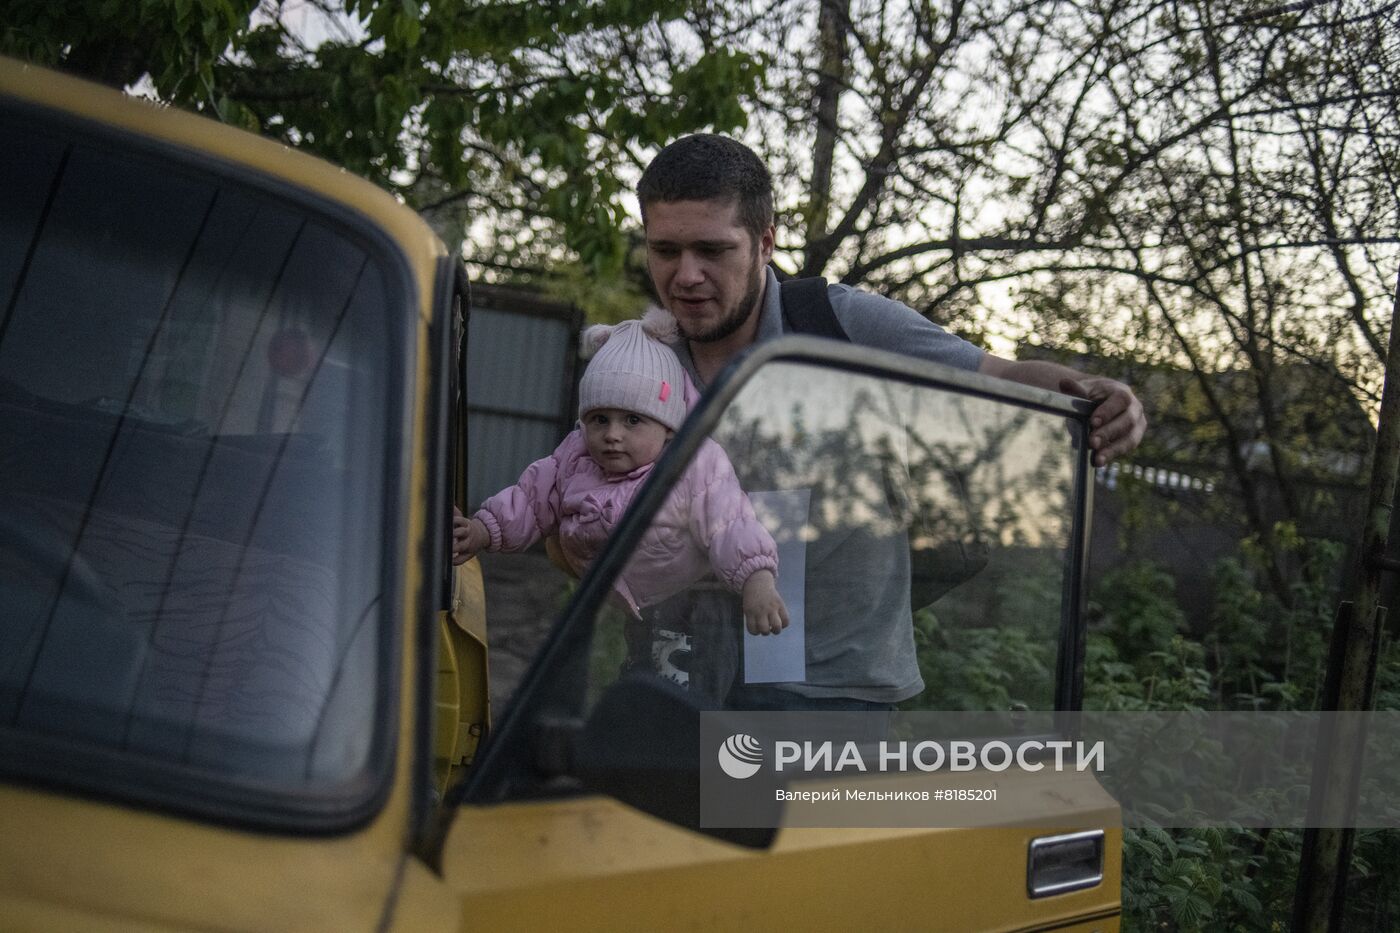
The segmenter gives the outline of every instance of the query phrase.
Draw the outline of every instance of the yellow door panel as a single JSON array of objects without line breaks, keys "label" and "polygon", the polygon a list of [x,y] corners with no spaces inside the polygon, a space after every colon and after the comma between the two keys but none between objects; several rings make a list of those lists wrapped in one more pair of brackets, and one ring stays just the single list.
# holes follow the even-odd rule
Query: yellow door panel
[{"label": "yellow door panel", "polygon": [[405,862],[404,869],[393,899],[392,912],[388,919],[387,930],[415,933],[426,931],[433,933],[452,933],[459,930],[485,929],[462,917],[456,894],[445,885],[441,879],[420,862],[411,859]]},{"label": "yellow door panel", "polygon": [[1084,920],[1083,929],[1117,930],[1121,882],[1119,814],[1115,803],[1091,781],[1092,789],[1066,790],[1065,799],[1080,798],[1059,813],[1063,829],[1105,828],[1104,880],[1094,888],[1032,900],[1025,889],[1029,841],[1060,829],[1016,827],[937,829],[782,829],[771,851],[751,850],[680,829],[603,797],[465,808],[458,813],[443,854],[444,880],[463,894],[463,916],[484,929],[566,928],[578,930],[774,927],[791,924],[817,929],[1023,930],[1057,928]]},{"label": "yellow door panel", "polygon": [[337,838],[281,837],[237,831],[149,813],[11,787],[0,787],[0,812],[5,814],[0,847],[0,917],[27,916],[34,921],[26,929],[74,930],[68,917],[88,914],[118,928],[129,922],[143,928],[269,930],[373,930],[384,911],[401,857],[401,833],[392,824],[403,819],[399,806],[361,832]]},{"label": "yellow door panel", "polygon": [[16,896],[2,895],[0,899],[0,912],[4,917],[7,929],[17,931],[82,930],[91,933],[159,933],[173,928],[166,926],[157,926],[148,921],[137,921],[97,915],[79,910],[71,906],[47,901],[36,901]]},{"label": "yellow door panel", "polygon": [[484,588],[479,560],[473,560],[455,568],[450,611],[439,615],[434,753],[434,780],[439,793],[444,792],[460,768],[470,764],[490,722],[488,655],[487,649]]}]

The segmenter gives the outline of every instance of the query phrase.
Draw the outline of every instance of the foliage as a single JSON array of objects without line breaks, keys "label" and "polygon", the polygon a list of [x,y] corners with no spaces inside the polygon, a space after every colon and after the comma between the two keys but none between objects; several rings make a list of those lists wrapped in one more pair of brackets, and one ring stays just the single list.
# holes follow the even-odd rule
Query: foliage
[{"label": "foliage", "polygon": [[914,614],[914,633],[920,672],[928,689],[901,707],[955,711],[1008,710],[1022,703],[1031,708],[1045,707],[1046,696],[1028,696],[1026,691],[1049,682],[1054,663],[1054,642],[1041,631],[1022,625],[975,627],[945,624],[931,607]]},{"label": "foliage", "polygon": [[826,276],[893,296],[979,340],[1013,341],[1098,355],[1083,367],[1107,369],[1138,384],[1154,423],[1141,459],[1206,476],[1218,491],[1218,510],[1260,543],[1262,579],[1283,606],[1292,608],[1293,554],[1275,529],[1291,527],[1307,538],[1338,534],[1339,484],[1355,484],[1368,447],[1398,257],[1400,111],[1394,77],[1400,42],[1397,7],[1353,1],[1296,4],[1095,0],[1085,3],[930,0],[912,5],[885,0],[738,0],[684,21],[699,44],[725,44],[770,57],[745,138],[765,156],[778,178],[778,263],[788,271]]},{"label": "foliage", "polygon": [[120,88],[147,74],[157,93],[168,100],[210,103],[217,59],[246,28],[259,0],[145,0],[133,4],[119,0],[7,0],[0,52],[46,65],[61,64],[78,73]]},{"label": "foliage", "polygon": [[[1172,594],[1171,578],[1153,565],[1131,565],[1102,577],[1091,594],[1095,619],[1086,655],[1086,708],[1112,710],[1313,709],[1330,615],[1327,602],[1335,597],[1334,570],[1340,551],[1334,543],[1299,539],[1293,543],[1311,567],[1292,610],[1282,608],[1261,580],[1256,547],[1243,547],[1244,557],[1227,559],[1215,568],[1215,601],[1210,632],[1203,641],[1193,640]],[[1218,828],[1179,830],[1140,828],[1124,832],[1124,930],[1247,931],[1288,928],[1302,842],[1301,832],[1275,829]],[[1400,832],[1377,830],[1358,832],[1347,899],[1347,929],[1384,931],[1399,909],[1392,880],[1400,869]],[[1400,701],[1400,649],[1389,643],[1378,667],[1378,709],[1395,709]]]},{"label": "foliage", "polygon": [[596,704],[608,687],[612,685],[624,670],[628,657],[628,647],[625,633],[628,620],[612,606],[606,606],[594,623],[588,657],[586,708],[590,709]]},{"label": "foliage", "polygon": [[1086,709],[1116,710],[1201,709],[1210,699],[1210,673],[1205,669],[1203,647],[1184,635],[1185,618],[1174,599],[1174,579],[1158,567],[1146,563],[1129,565],[1104,575],[1094,591],[1089,612],[1097,619],[1086,646]]},{"label": "foliage", "polygon": [[1289,927],[1293,884],[1296,876],[1300,837],[1297,832],[1213,828],[1170,832],[1157,828],[1124,830],[1124,930],[1224,931],[1285,930]]},{"label": "foliage", "polygon": [[[1283,608],[1263,583],[1256,548],[1247,546],[1215,567],[1213,620],[1204,639],[1194,637],[1177,601],[1172,576],[1148,563],[1129,564],[1096,580],[1091,597],[1092,628],[1086,648],[1086,709],[1176,711],[1224,709],[1311,709],[1328,626],[1339,550],[1332,542],[1296,539],[1293,545],[1311,567],[1292,610]],[[1171,830],[1147,827],[1124,830],[1124,930],[1246,931],[1288,928],[1302,842],[1301,832],[1275,829],[1219,828]],[[1008,621],[1034,617],[1024,606],[1047,598],[1044,580],[1025,573],[997,584],[1008,588],[1007,606],[1022,606],[984,626],[938,615],[938,604],[915,615],[915,632],[922,674],[930,689],[919,700],[920,707],[965,710],[1006,709],[1024,698],[1025,684],[1042,682],[1054,660],[1052,643],[1038,627]],[[1347,910],[1357,929],[1382,930],[1395,909],[1393,886],[1384,881],[1400,869],[1400,833],[1372,830],[1358,834]],[[1391,645],[1381,663],[1378,689],[1383,709],[1400,701],[1400,653]]]},{"label": "foliage", "polygon": [[387,0],[331,0],[303,3],[244,0],[77,0],[56,6],[44,0],[15,0],[8,5],[0,52],[63,67],[121,87],[146,79],[153,94],[321,155],[387,187],[427,214],[451,242],[474,232],[485,268],[575,260],[594,278],[617,280],[628,248],[622,233],[627,170],[636,165],[635,147],[653,146],[683,131],[707,127],[730,132],[747,122],[740,102],[762,76],[758,56],[723,46],[679,51],[664,43],[668,25],[702,5],[693,0],[601,0],[550,4]]},{"label": "foliage", "polygon": [[1289,558],[1294,570],[1285,600],[1267,585],[1265,564],[1270,560],[1256,538],[1244,542],[1240,557],[1223,560],[1213,574],[1215,605],[1205,646],[1215,659],[1218,704],[1225,708],[1315,709],[1326,661],[1327,643],[1336,603],[1342,546],[1334,541],[1299,537],[1291,527],[1281,526],[1275,529],[1276,554]]},{"label": "foliage", "polygon": [[[1344,929],[1351,931],[1373,931],[1379,933],[1393,928],[1395,918],[1400,915],[1400,889],[1393,881],[1400,873],[1400,834],[1393,830],[1370,830],[1357,833],[1345,908]],[[1391,657],[1392,664],[1398,659]]]}]

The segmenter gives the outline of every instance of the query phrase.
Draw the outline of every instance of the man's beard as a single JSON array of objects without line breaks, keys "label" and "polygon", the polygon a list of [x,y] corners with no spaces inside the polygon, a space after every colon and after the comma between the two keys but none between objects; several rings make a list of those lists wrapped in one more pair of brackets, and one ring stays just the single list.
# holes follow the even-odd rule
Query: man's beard
[{"label": "man's beard", "polygon": [[759,274],[758,253],[756,249],[753,254],[753,261],[748,273],[749,286],[738,302],[730,308],[724,316],[707,330],[696,333],[686,332],[684,325],[679,325],[683,334],[689,341],[700,343],[719,342],[734,334],[756,310],[756,305],[765,280]]}]

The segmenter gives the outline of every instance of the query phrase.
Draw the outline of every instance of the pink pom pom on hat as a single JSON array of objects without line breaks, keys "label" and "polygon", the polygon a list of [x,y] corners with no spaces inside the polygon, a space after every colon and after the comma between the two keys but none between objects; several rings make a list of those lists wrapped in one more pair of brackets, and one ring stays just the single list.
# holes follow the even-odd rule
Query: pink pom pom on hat
[{"label": "pink pom pom on hat", "polygon": [[645,415],[673,430],[678,428],[686,414],[682,388],[686,377],[679,360],[666,343],[677,338],[678,332],[674,318],[664,309],[652,308],[639,320],[628,320],[615,325],[593,325],[581,334],[581,356],[592,357],[580,385],[579,415],[581,419],[590,411],[601,408],[621,409]]}]

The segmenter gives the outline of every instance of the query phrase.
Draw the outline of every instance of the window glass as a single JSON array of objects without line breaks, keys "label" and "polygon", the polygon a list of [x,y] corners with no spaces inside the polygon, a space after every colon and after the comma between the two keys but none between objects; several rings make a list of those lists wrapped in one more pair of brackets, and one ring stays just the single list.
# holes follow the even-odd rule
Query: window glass
[{"label": "window glass", "polygon": [[218,780],[278,788],[345,782],[365,769],[373,740],[382,661],[381,546],[385,533],[386,450],[398,450],[389,418],[390,300],[384,269],[361,245],[287,201],[163,160],[46,133],[25,117],[0,117],[0,422],[0,738],[14,767],[29,741],[114,750],[132,762],[197,769]]},{"label": "window glass", "polygon": [[[761,369],[743,389],[654,517],[595,623],[585,696],[593,700],[624,670],[637,670],[681,683],[711,706],[752,709],[1054,709],[1063,612],[1070,593],[1077,421],[1000,401],[803,364],[777,363]],[[752,570],[776,562],[776,589],[790,622],[779,635],[747,634],[741,593]]]}]

